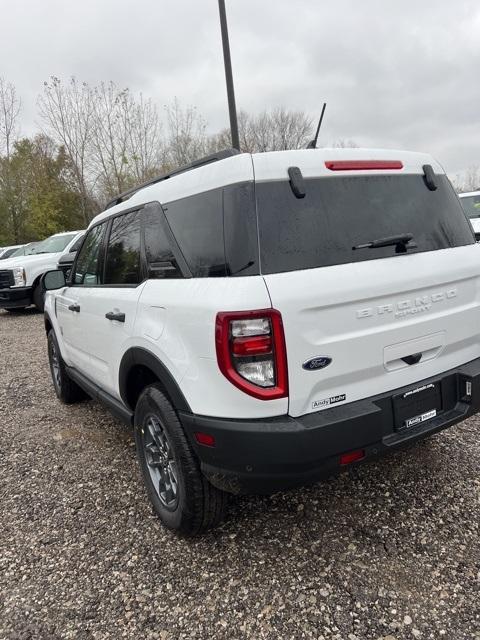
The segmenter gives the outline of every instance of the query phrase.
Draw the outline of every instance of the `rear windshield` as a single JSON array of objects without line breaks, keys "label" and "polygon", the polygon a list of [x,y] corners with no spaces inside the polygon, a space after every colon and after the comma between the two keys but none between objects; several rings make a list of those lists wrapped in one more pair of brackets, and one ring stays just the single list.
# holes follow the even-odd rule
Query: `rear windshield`
[{"label": "rear windshield", "polygon": [[473,244],[474,236],[456,195],[446,176],[436,176],[438,187],[437,191],[430,191],[421,175],[383,176],[369,176],[316,178],[306,180],[306,195],[302,200],[295,197],[288,181],[266,182],[256,184],[262,272],[266,274],[364,261],[398,255],[395,246],[355,250],[354,247],[382,238],[412,233],[416,247],[407,249],[410,254]]},{"label": "rear windshield", "polygon": [[461,198],[460,201],[466,213],[469,218],[480,218],[480,194],[477,195],[471,196]]}]

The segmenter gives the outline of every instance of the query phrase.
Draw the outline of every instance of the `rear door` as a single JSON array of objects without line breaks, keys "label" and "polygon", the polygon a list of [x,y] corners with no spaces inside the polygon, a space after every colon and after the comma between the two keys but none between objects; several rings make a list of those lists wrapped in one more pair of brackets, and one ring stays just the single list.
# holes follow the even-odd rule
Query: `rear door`
[{"label": "rear door", "polygon": [[[289,375],[289,413],[296,416],[337,406],[411,384],[480,357],[480,247],[474,243],[473,232],[445,175],[436,175],[436,191],[428,188],[420,165],[415,173],[346,173],[333,177],[309,178],[305,180],[305,198],[295,197],[288,180],[261,181],[256,186],[262,272],[274,307],[282,313],[286,339]],[[357,248],[374,240],[411,233],[414,239],[409,243],[375,248]]]}]

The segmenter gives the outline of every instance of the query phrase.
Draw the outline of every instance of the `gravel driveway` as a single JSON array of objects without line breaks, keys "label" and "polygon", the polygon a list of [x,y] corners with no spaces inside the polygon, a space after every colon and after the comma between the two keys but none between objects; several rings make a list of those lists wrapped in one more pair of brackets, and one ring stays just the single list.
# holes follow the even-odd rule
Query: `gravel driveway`
[{"label": "gravel driveway", "polygon": [[126,638],[143,639],[323,639],[360,640],[428,638],[452,640],[480,640],[480,419],[471,419],[415,447],[311,488],[264,498],[241,498],[232,502],[228,521],[219,529],[193,542],[178,539],[160,527],[146,500],[137,467],[132,434],[92,400],[68,408],[58,403],[50,383],[42,316],[33,311],[17,317],[0,311],[0,638],[37,640]]}]

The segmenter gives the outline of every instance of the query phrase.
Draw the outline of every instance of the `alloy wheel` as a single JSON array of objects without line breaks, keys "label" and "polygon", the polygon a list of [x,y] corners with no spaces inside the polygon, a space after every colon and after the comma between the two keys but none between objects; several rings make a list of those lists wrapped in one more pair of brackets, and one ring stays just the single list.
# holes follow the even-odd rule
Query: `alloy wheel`
[{"label": "alloy wheel", "polygon": [[50,363],[52,374],[53,380],[57,390],[61,390],[61,373],[59,357],[56,346],[53,340],[50,343]]},{"label": "alloy wheel", "polygon": [[165,430],[157,416],[151,415],[147,417],[143,431],[143,442],[146,462],[151,479],[156,492],[163,506],[167,509],[171,511],[175,510],[178,505],[178,474],[177,467],[169,440]]}]

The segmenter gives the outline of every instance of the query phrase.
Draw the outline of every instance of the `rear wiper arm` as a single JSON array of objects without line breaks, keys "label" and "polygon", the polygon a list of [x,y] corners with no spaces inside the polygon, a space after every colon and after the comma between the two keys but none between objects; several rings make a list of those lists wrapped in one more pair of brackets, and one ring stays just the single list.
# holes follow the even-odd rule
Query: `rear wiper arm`
[{"label": "rear wiper arm", "polygon": [[353,250],[366,249],[372,249],[390,246],[396,246],[396,253],[405,253],[408,248],[413,248],[418,246],[414,243],[408,246],[413,239],[413,234],[409,233],[401,234],[378,239],[352,247]]}]

